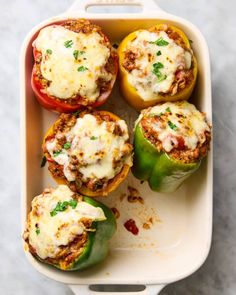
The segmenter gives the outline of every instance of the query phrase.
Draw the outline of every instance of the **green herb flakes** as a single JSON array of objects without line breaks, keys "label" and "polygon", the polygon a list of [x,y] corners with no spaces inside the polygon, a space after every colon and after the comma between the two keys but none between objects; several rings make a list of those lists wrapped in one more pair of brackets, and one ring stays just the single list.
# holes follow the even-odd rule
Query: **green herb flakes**
[{"label": "green herb flakes", "polygon": [[51,49],[47,49],[46,52],[49,56],[50,55],[52,54],[52,50]]},{"label": "green herb flakes", "polygon": [[56,215],[57,215],[58,212],[62,212],[66,210],[68,207],[69,203],[66,201],[62,202],[58,202],[56,206],[50,213],[50,214],[52,217]]},{"label": "green herb flakes", "polygon": [[160,50],[155,54],[158,56],[160,56],[162,54]]},{"label": "green herb flakes", "polygon": [[170,43],[168,42],[167,41],[162,38],[164,37],[161,37],[155,41],[148,42],[151,44],[156,44],[158,46],[166,46]]},{"label": "green herb flakes", "polygon": [[98,137],[92,136],[90,138],[91,140],[95,140],[99,138]]},{"label": "green herb flakes", "polygon": [[37,227],[35,231],[38,236],[40,233],[40,229],[38,228]]},{"label": "green herb flakes", "polygon": [[74,50],[73,55],[76,61],[78,59],[79,51],[78,50]]},{"label": "green herb flakes", "polygon": [[56,215],[57,215],[57,213],[65,211],[68,207],[69,206],[73,209],[75,209],[78,203],[78,201],[74,199],[71,199],[73,200],[61,202],[59,201],[56,206],[50,213],[50,214],[52,217]]},{"label": "green herb flakes", "polygon": [[161,74],[157,76],[158,78],[158,82],[160,82],[166,79],[167,77],[167,75],[165,75]]},{"label": "green herb flakes", "polygon": [[179,128],[173,123],[174,122],[169,121],[168,120],[168,124],[171,129],[175,131]]},{"label": "green herb flakes", "polygon": [[67,48],[71,48],[73,44],[73,41],[72,40],[68,40],[64,42],[64,46]]},{"label": "green herb flakes", "polygon": [[74,50],[73,55],[75,59],[76,60],[77,60],[79,55],[81,55],[85,53],[85,51]]},{"label": "green herb flakes", "polygon": [[164,75],[164,74],[160,72],[160,69],[164,68],[164,65],[162,63],[158,62],[156,63],[154,63],[153,66],[153,70],[152,72],[157,76],[158,82],[160,82],[166,79],[167,77],[167,75]]},{"label": "green herb flakes", "polygon": [[77,71],[82,72],[86,71],[87,69],[88,71],[88,68],[83,66],[79,66],[81,67],[78,67]]},{"label": "green herb flakes", "polygon": [[153,64],[154,69],[159,69],[164,68],[164,65],[162,63],[158,62]]},{"label": "green herb flakes", "polygon": [[53,156],[55,157],[59,155],[60,153],[61,155],[62,150],[58,150],[58,151],[53,152]]},{"label": "green herb flakes", "polygon": [[71,208],[74,209],[77,207],[78,201],[74,199],[73,199],[69,201],[69,206],[73,207]]},{"label": "green herb flakes", "polygon": [[165,111],[171,113],[171,111],[169,107],[168,108],[167,107]]},{"label": "green herb flakes", "polygon": [[63,146],[63,148],[67,150],[68,149],[71,147],[71,143],[70,142],[66,142]]}]

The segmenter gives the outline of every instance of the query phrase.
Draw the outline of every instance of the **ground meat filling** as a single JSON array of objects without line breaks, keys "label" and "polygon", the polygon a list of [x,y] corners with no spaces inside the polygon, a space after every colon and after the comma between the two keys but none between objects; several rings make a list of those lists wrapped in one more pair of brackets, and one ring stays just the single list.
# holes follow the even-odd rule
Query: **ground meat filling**
[{"label": "ground meat filling", "polygon": [[[77,118],[81,118],[89,112],[84,111],[77,114],[61,114],[60,118],[57,122],[53,127],[53,132],[45,139],[45,143],[43,145],[43,151],[47,159],[49,164],[48,168],[51,173],[55,178],[59,178],[65,180],[67,184],[72,191],[78,191],[81,186],[86,186],[89,190],[94,191],[104,190],[117,176],[119,172],[111,179],[104,178],[100,179],[95,178],[91,178],[84,182],[83,175],[78,169],[85,163],[80,163],[78,159],[75,155],[70,155],[70,162],[69,167],[70,171],[74,173],[76,180],[74,181],[68,181],[64,173],[64,166],[59,164],[54,160],[52,158],[47,148],[47,142],[57,138],[56,150],[60,151],[66,143],[66,138],[65,133],[69,132],[74,125],[76,124]],[[98,124],[102,124],[104,121],[108,124],[106,127],[108,131],[117,136],[123,136],[124,132],[118,124],[113,124],[117,122],[115,119],[106,114],[102,114],[97,111],[95,111],[88,113],[95,117]],[[123,169],[126,160],[125,159],[131,155],[132,149],[132,145],[126,142],[123,148],[122,153],[122,157],[118,160],[113,159],[113,167],[116,172],[116,167],[122,167],[121,170]],[[81,153],[80,156],[84,156]],[[97,153],[96,156],[100,156]]]},{"label": "ground meat filling", "polygon": [[[56,265],[61,269],[69,269],[73,267],[73,263],[79,258],[87,244],[89,231],[95,231],[92,227],[92,220],[88,218],[84,217],[79,220],[84,226],[84,230],[82,234],[75,237],[71,242],[66,245],[59,246],[59,250],[54,258],[48,257],[43,259],[38,256],[36,250],[29,242],[29,228],[24,232],[23,237],[29,248],[29,252],[34,256],[40,260],[47,263],[51,264]],[[74,194],[73,199],[79,202],[83,200],[79,194]],[[51,192],[51,189],[46,189],[42,194],[43,198],[46,194]],[[32,214],[37,215],[38,208],[34,207],[32,210]],[[28,215],[27,225],[31,223]],[[58,232],[60,229],[58,227]]]},{"label": "ground meat filling", "polygon": [[25,240],[28,245],[30,253],[37,258],[42,261],[50,264],[57,265],[58,265],[60,269],[65,269],[63,270],[70,269],[73,265],[74,261],[75,261],[79,258],[83,251],[88,239],[88,233],[90,227],[91,227],[91,224],[82,222],[87,226],[86,228],[88,231],[84,231],[81,235],[77,236],[72,242],[65,246],[60,246],[60,251],[57,256],[58,257],[52,258],[41,259],[37,254],[35,250],[29,243],[28,239]]},{"label": "ground meat filling", "polygon": [[[168,112],[164,112],[166,113],[161,113],[156,115],[152,114],[144,114],[140,122],[141,127],[144,135],[147,140],[160,152],[166,152],[171,158],[184,163],[194,163],[200,160],[206,156],[209,149],[211,139],[211,135],[210,128],[204,132],[204,141],[200,142],[198,141],[196,146],[193,150],[186,145],[183,136],[179,135],[172,135],[172,146],[171,150],[167,152],[163,147],[163,143],[158,137],[158,133],[155,129],[155,126],[159,126],[165,128],[165,125],[168,120]],[[180,121],[183,117],[180,113],[178,118]],[[185,127],[186,130],[190,130],[188,124]],[[205,114],[201,112],[204,116],[205,119]]]},{"label": "ground meat filling", "polygon": [[[104,38],[103,43],[110,51],[110,56],[104,68],[108,74],[116,75],[117,68],[116,63],[117,59],[117,55],[115,51],[112,47],[109,41],[103,33],[100,27],[90,23],[88,20],[81,19],[77,20],[72,19],[65,22],[60,25],[67,29],[76,33],[81,33],[88,34],[94,32],[99,34]],[[36,54],[34,70],[35,78],[41,85],[42,90],[48,88],[51,82],[44,78],[41,72],[41,65],[42,57],[41,52],[37,51],[36,50]],[[89,101],[85,98],[79,95],[74,95],[73,97],[66,99],[61,100],[61,99],[57,97],[53,97],[53,99],[59,101],[59,102],[63,101],[63,103],[70,105],[75,105],[80,104],[86,106],[89,104]],[[98,77],[97,84],[100,91],[100,96],[104,93],[108,91],[112,86],[113,80],[108,81]]]},{"label": "ground meat filling", "polygon": [[[163,96],[172,95],[172,96],[181,91],[190,85],[194,78],[193,69],[194,65],[192,61],[190,69],[186,69],[181,65],[176,69],[174,80],[171,86],[167,92],[159,92],[159,94]],[[138,58],[142,55],[142,52],[136,48],[133,47],[129,48],[124,53],[124,60],[122,64],[125,69],[130,73],[134,70],[140,70],[139,65],[137,65],[136,60]],[[187,48],[185,43],[181,36],[176,32],[166,25],[161,26],[163,27],[157,28],[153,28],[148,31],[158,33],[163,31],[167,34],[170,39],[174,40],[174,42],[192,55],[192,51]],[[150,54],[148,57],[148,62],[153,62],[153,58]],[[133,41],[137,38],[134,39]]]}]

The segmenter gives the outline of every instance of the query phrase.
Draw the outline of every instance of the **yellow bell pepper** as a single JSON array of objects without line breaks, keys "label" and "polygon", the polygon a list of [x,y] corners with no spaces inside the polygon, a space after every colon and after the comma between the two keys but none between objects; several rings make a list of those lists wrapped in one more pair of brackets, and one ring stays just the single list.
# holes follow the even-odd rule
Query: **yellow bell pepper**
[{"label": "yellow bell pepper", "polygon": [[[127,176],[130,170],[130,166],[126,164],[125,163],[122,169],[114,178],[109,181],[105,189],[101,189],[99,190],[93,191],[89,189],[85,186],[83,185],[79,188],[77,190],[80,194],[85,195],[91,197],[106,196],[111,192],[115,190],[124,180]],[[54,125],[55,126],[60,123],[60,118],[49,128],[44,137],[42,147],[44,151],[45,144],[48,137],[53,136]],[[105,115],[111,118],[111,120],[116,121],[120,120],[120,118],[114,114],[110,112],[106,111],[98,111],[99,114],[104,115]],[[67,185],[69,184],[65,177],[57,177],[51,174],[53,178],[57,183],[59,185],[63,184]],[[49,153],[44,153],[45,156],[50,166],[50,162],[54,162]],[[77,116],[79,117],[79,113]]]},{"label": "yellow bell pepper", "polygon": [[[157,103],[169,101],[187,100],[191,95],[194,88],[197,76],[197,62],[195,56],[193,55],[192,63],[193,73],[193,79],[190,84],[173,95],[169,94],[159,94],[155,99],[151,100],[145,101],[138,92],[135,87],[132,86],[128,80],[128,76],[129,72],[124,68],[123,64],[125,57],[125,52],[129,43],[136,38],[139,33],[144,30],[138,30],[133,32],[124,38],[120,44],[118,50],[119,62],[120,84],[120,89],[122,94],[129,104],[137,110],[140,110],[152,106],[156,105]],[[177,28],[171,25],[167,25],[172,31],[177,33],[182,39],[185,44],[186,48],[190,49],[191,47],[190,42],[184,32]],[[157,30],[161,30],[167,24],[158,24],[148,29],[151,33]]]}]

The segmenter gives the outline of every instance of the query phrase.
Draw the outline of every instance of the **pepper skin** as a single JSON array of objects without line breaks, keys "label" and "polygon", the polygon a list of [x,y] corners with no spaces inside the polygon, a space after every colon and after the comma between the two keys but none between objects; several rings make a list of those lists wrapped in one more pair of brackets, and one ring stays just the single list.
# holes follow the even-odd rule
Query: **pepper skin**
[{"label": "pepper skin", "polygon": [[135,129],[134,142],[134,164],[132,168],[132,171],[135,177],[143,181],[145,180],[148,181],[150,187],[153,191],[166,193],[170,193],[175,191],[183,182],[186,179],[198,169],[200,165],[200,161],[193,163],[186,164],[182,163],[170,158],[166,153],[162,152],[158,152],[156,148],[144,137],[140,124],[137,124]]},{"label": "pepper skin", "polygon": [[[148,107],[153,106],[161,102],[171,101],[188,100],[191,95],[194,88],[197,76],[197,63],[196,59],[193,54],[193,79],[191,83],[182,90],[177,92],[175,95],[165,94],[166,95],[159,94],[157,98],[152,100],[147,101],[143,100],[135,88],[129,83],[128,78],[128,71],[123,67],[123,63],[125,58],[125,53],[128,43],[135,39],[138,33],[143,30],[138,30],[133,32],[124,38],[120,44],[118,49],[119,63],[120,87],[121,92],[123,96],[131,106],[137,110],[140,110]],[[171,25],[167,26],[174,32],[178,33],[184,41],[186,48],[191,48],[190,42],[184,32],[177,28]],[[163,24],[159,24],[149,29],[149,31],[154,31],[163,27]]]},{"label": "pepper skin", "polygon": [[[79,193],[90,197],[97,197],[102,196],[102,197],[106,196],[111,192],[115,190],[125,179],[129,173],[130,169],[130,166],[126,164],[125,163],[122,169],[108,184],[105,189],[97,190],[98,191],[93,191],[82,185],[78,190]],[[49,128],[44,137],[42,146],[44,147],[46,140],[47,137],[53,135],[53,126],[57,124],[60,121],[58,120]],[[98,114],[105,115],[109,116],[111,118],[115,121],[120,120],[120,118],[114,114],[110,112],[106,111],[98,111]],[[67,182],[65,178],[62,178],[56,177],[52,175],[53,179],[59,184],[57,185],[63,184],[67,185]],[[48,162],[52,162],[53,161],[48,153],[46,153],[45,156]]]},{"label": "pepper skin", "polygon": [[[107,255],[109,246],[108,243],[114,234],[116,230],[116,220],[114,215],[110,209],[103,204],[93,199],[84,196],[82,200],[95,207],[101,207],[107,219],[103,221],[97,221],[93,222],[92,227],[96,231],[92,231],[88,233],[88,239],[85,246],[83,251],[79,258],[75,261],[67,268],[63,269],[58,265],[52,264],[56,267],[64,271],[70,271],[81,270],[92,266],[104,260]],[[37,257],[41,262],[46,262],[42,260]]]},{"label": "pepper skin", "polygon": [[[62,113],[71,113],[76,111],[80,109],[84,109],[86,107],[91,107],[96,108],[104,104],[110,95],[114,85],[116,78],[118,70],[118,57],[115,51],[111,51],[111,57],[114,68],[114,73],[110,83],[109,87],[100,94],[96,101],[86,106],[79,102],[81,98],[79,95],[74,98],[72,98],[78,102],[71,104],[69,99],[60,99],[46,93],[45,88],[38,77],[37,72],[36,61],[41,59],[42,53],[33,46],[33,54],[35,62],[32,70],[31,81],[31,85],[36,98],[41,105],[45,108],[51,111]],[[106,42],[109,42],[108,37],[101,32],[101,34]],[[52,25],[55,24],[64,26],[64,22],[58,22],[50,24]],[[87,20],[79,20],[79,22],[84,21],[85,25],[87,24]]]}]

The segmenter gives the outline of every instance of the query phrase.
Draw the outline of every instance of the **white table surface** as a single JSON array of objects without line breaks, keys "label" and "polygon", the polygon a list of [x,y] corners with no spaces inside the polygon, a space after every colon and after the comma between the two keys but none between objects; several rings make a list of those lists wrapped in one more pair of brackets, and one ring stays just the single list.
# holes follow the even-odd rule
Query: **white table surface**
[{"label": "white table surface", "polygon": [[[158,0],[159,5],[168,12],[184,17],[197,25],[206,37],[210,50],[212,71],[214,126],[214,228],[212,249],[204,266],[189,278],[166,287],[160,294],[165,295],[236,295],[236,168],[236,136],[236,42],[236,1],[232,0],[225,1],[219,0]],[[7,295],[11,294],[26,295],[73,294],[67,286],[53,281],[41,275],[27,262],[22,248],[20,226],[20,174],[19,151],[19,100],[18,77],[18,59],[21,42],[28,31],[36,24],[42,20],[62,12],[73,3],[73,0],[0,0],[1,7],[0,14],[0,124],[1,139],[0,160],[1,169],[0,178],[1,195],[0,202],[0,294]]]}]

